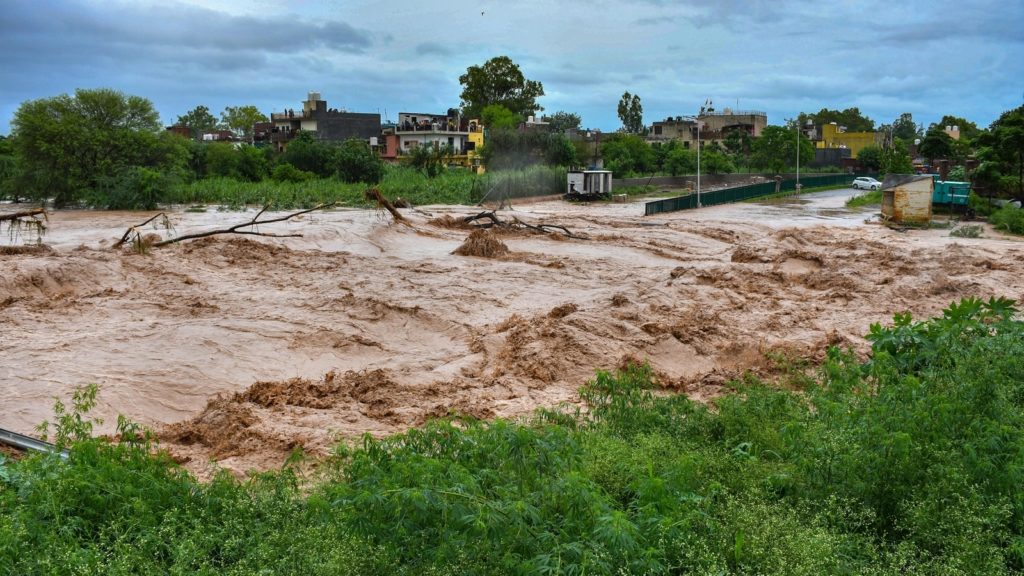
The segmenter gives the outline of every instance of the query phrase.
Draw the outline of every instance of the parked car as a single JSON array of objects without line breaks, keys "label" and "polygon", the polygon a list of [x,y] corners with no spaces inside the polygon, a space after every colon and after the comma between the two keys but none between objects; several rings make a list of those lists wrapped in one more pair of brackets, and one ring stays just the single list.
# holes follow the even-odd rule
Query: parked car
[{"label": "parked car", "polygon": [[852,182],[852,187],[856,189],[872,190],[876,190],[881,187],[882,183],[873,178],[867,177],[858,177]]}]

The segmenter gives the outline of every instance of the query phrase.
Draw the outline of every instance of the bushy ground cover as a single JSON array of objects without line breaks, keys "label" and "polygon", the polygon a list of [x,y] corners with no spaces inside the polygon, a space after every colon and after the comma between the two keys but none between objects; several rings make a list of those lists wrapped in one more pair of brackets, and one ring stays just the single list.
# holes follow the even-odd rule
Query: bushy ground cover
[{"label": "bushy ground cover", "polygon": [[403,434],[339,448],[313,478],[301,478],[292,466],[239,483],[225,475],[201,484],[152,449],[144,430],[120,421],[118,444],[91,439],[86,412],[95,389],[81,391],[68,410],[61,406],[51,430],[59,444],[71,446],[68,460],[42,455],[0,465],[0,571],[12,574],[787,574],[1014,574],[1024,569],[1024,328],[1011,301],[967,299],[925,322],[898,313],[891,325],[871,327],[872,356],[866,363],[836,348],[816,370],[792,361],[782,382],[767,384],[749,376],[709,408],[679,395],[654,394],[650,369],[635,365],[616,373],[599,372],[580,392],[588,411],[540,411],[527,423],[444,418]]}]

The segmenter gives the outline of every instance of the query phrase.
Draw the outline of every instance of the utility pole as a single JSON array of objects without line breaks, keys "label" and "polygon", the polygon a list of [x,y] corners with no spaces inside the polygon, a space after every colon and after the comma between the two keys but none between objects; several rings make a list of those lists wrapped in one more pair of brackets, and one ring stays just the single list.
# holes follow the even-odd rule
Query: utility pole
[{"label": "utility pole", "polygon": [[800,194],[800,184],[799,180],[800,174],[800,129],[799,120],[798,118],[796,129],[797,127],[796,134],[797,138],[796,141],[796,181],[795,190],[796,194]]},{"label": "utility pole", "polygon": [[702,120],[696,119],[697,135],[697,207],[702,208],[701,199],[701,175],[700,168],[701,148],[700,133],[702,126]]}]

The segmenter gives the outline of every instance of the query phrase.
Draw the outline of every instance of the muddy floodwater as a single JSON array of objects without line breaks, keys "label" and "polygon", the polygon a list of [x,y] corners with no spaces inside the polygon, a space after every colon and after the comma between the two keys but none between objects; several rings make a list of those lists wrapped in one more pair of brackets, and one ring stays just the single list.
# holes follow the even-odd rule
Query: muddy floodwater
[{"label": "muddy floodwater", "polygon": [[[510,250],[491,258],[452,254],[472,231],[456,224],[459,217],[480,211],[472,207],[426,207],[403,211],[410,223],[406,226],[375,210],[333,210],[262,228],[264,232],[303,234],[301,238],[217,236],[138,253],[111,247],[128,226],[147,219],[146,213],[60,211],[50,215],[45,251],[0,254],[0,427],[28,433],[51,414],[52,400],[87,382],[100,385],[99,408],[107,433],[120,413],[158,430],[163,444],[193,471],[207,475],[213,463],[235,471],[277,467],[295,446],[323,454],[337,438],[394,433],[454,411],[485,418],[522,416],[537,408],[577,402],[576,391],[598,368],[612,369],[634,358],[651,362],[661,386],[702,399],[713,397],[745,370],[768,371],[766,351],[819,357],[827,344],[849,345],[863,353],[867,328],[901,310],[926,317],[964,296],[1024,298],[1024,243],[986,228],[983,239],[956,239],[943,229],[898,232],[872,222],[875,209],[847,210],[843,203],[854,191],[843,190],[759,203],[743,203],[644,217],[642,203],[571,205],[558,201],[513,204],[500,218],[563,225],[584,240],[516,231],[495,236]],[[165,237],[236,224],[256,213],[209,210],[204,213],[171,212],[172,230],[152,226],[145,231]]]}]

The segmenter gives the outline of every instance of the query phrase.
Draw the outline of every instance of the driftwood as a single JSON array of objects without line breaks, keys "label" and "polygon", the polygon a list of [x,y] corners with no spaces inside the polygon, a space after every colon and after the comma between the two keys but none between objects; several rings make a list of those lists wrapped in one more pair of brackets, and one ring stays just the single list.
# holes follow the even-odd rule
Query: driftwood
[{"label": "driftwood", "polygon": [[494,211],[484,211],[475,215],[464,217],[464,221],[478,228],[491,228],[495,227],[514,228],[524,228],[545,234],[549,234],[557,232],[562,234],[569,238],[586,240],[586,237],[575,235],[567,228],[561,225],[540,223],[538,224],[531,224],[524,222],[516,217],[513,217],[511,222],[504,222],[499,219]]},{"label": "driftwood", "polygon": [[[285,237],[302,237],[302,234],[278,234],[245,229],[263,224],[267,224],[286,221],[297,216],[324,209],[334,206],[338,203],[320,204],[312,208],[291,213],[284,216],[262,220],[259,219],[270,206],[265,206],[249,221],[232,226],[228,228],[218,229],[184,235],[153,243],[151,247],[159,247],[184,241],[223,234],[249,235],[280,238]],[[134,231],[138,237],[138,228],[142,227],[161,215],[162,213],[151,218],[145,222],[137,226],[130,227],[115,246],[120,246],[127,242]]]},{"label": "driftwood", "polygon": [[33,209],[10,213],[0,214],[0,221],[15,221],[39,215],[43,215],[44,219],[47,218],[47,214],[44,208],[36,208]]},{"label": "driftwood", "polygon": [[48,222],[48,212],[42,207],[14,212],[0,214],[0,229],[5,225],[12,239],[21,237],[24,229],[30,237],[34,234],[36,242],[40,242],[47,229],[46,222]]},{"label": "driftwood", "polygon": [[166,222],[167,218],[165,213],[160,212],[138,225],[128,228],[118,242],[113,245],[113,248],[118,248],[129,241],[129,240],[134,232],[137,240],[141,240],[141,234],[140,229],[159,217],[163,216]]},{"label": "driftwood", "polygon": [[388,211],[396,222],[407,223],[405,218],[400,214],[392,203],[386,198],[385,198],[377,188],[369,188],[363,193],[366,199],[377,203],[378,208],[383,208]]}]

